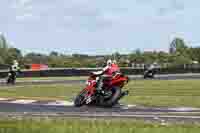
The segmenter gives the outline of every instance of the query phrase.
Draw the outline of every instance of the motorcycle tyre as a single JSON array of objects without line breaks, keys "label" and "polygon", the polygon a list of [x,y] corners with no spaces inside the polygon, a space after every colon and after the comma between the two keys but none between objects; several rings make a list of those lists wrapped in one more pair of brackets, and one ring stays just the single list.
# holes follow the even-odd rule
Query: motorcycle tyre
[{"label": "motorcycle tyre", "polygon": [[84,105],[85,103],[84,98],[85,100],[85,94],[87,93],[83,92],[78,95],[76,97],[74,101],[74,106],[76,107],[80,107]]},{"label": "motorcycle tyre", "polygon": [[106,107],[111,107],[118,103],[119,98],[120,100],[121,94],[121,88],[119,87],[113,87],[112,90],[113,88],[114,92],[112,96],[109,100],[104,101],[101,103],[100,104],[101,106]]}]

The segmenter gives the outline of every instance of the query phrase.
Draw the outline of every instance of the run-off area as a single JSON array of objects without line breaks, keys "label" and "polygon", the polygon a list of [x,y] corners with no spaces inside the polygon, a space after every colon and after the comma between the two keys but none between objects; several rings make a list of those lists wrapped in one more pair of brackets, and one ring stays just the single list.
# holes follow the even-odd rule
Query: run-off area
[{"label": "run-off area", "polygon": [[[145,106],[168,107],[200,107],[200,90],[199,88],[200,84],[199,80],[131,80],[123,89],[129,90],[130,94],[122,99],[121,103],[127,105],[129,104],[134,105]],[[0,86],[0,98],[6,98],[27,100],[39,100],[43,101],[50,100],[62,100],[72,102],[74,98],[82,88],[86,87],[84,83],[80,83],[79,84],[77,80],[77,84],[73,83],[59,84],[53,84],[27,85],[5,86]]]},{"label": "run-off area", "polygon": [[[73,107],[73,99],[80,90],[85,86],[83,83],[71,84],[70,83],[62,84],[19,85],[13,86],[0,86],[0,102],[1,106],[0,111],[4,117],[1,117],[0,122],[0,133],[23,133],[30,132],[35,133],[39,132],[58,133],[72,132],[70,133],[85,132],[96,132],[100,133],[113,132],[117,133],[126,132],[137,132],[141,133],[145,132],[182,133],[200,133],[200,124],[197,123],[200,121],[199,113],[200,102],[200,90],[199,88],[200,84],[199,80],[134,80],[129,82],[129,84],[123,89],[129,89],[130,95],[124,98],[121,102],[122,105],[108,109],[92,107],[87,107],[77,108]],[[13,112],[7,114],[1,110],[6,110],[7,107]],[[21,112],[17,112],[18,108]]]}]

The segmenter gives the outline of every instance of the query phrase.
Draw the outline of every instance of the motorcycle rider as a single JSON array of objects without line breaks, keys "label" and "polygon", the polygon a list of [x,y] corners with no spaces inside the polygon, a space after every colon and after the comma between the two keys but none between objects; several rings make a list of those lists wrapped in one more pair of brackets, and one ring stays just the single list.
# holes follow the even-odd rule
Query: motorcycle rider
[{"label": "motorcycle rider", "polygon": [[18,72],[20,69],[19,64],[17,60],[15,60],[14,59],[13,64],[11,67],[11,71],[16,72]]},{"label": "motorcycle rider", "polygon": [[86,82],[86,88],[83,89],[76,97],[74,101],[74,105],[77,107],[81,107],[83,105],[90,105],[88,104],[96,105],[104,107],[111,107],[119,104],[119,100],[126,95],[128,95],[128,91],[123,91],[121,90],[126,83],[128,83],[129,78],[127,77],[129,76],[125,76],[120,73],[120,74],[117,72],[113,75],[112,71],[113,72],[117,69],[112,69],[114,65],[114,64],[116,64],[115,60],[114,63],[110,60],[108,60],[105,67],[100,71],[94,72],[92,72],[90,76]]},{"label": "motorcycle rider", "polygon": [[118,65],[116,60],[113,60],[112,64],[112,68],[113,72],[120,72],[120,69]]},{"label": "motorcycle rider", "polygon": [[9,71],[9,76],[8,74],[9,78],[13,78],[12,80],[16,80],[14,78],[16,78],[18,72],[20,72],[20,69],[19,64],[17,60],[14,60],[12,65],[10,66]]},{"label": "motorcycle rider", "polygon": [[113,74],[116,70],[115,69],[117,68],[113,67],[113,63],[111,59],[108,59],[106,64],[107,64],[101,71],[93,72],[94,75],[98,75],[97,79],[96,77],[97,83],[97,85],[96,90],[100,92],[101,92],[103,85],[103,80],[106,78],[110,78],[114,75]]},{"label": "motorcycle rider", "polygon": [[[148,76],[149,78],[149,76],[153,78],[155,73],[155,69],[157,65],[157,63],[155,62],[149,66],[145,72],[145,77]],[[151,75],[150,76],[150,74],[151,74]]]}]

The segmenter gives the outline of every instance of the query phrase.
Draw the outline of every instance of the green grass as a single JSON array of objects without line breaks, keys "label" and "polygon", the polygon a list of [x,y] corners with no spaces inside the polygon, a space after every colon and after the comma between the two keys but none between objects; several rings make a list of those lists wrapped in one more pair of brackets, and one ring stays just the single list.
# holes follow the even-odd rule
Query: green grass
[{"label": "green grass", "polygon": [[[142,81],[136,80],[138,81],[132,81],[124,88],[130,90],[130,95],[125,97],[122,101],[124,103],[135,104],[139,105],[152,106],[174,106],[172,107],[179,106],[200,107],[200,84],[199,80],[177,80],[173,81],[169,80],[168,81],[156,80],[150,80]],[[14,86],[2,87],[0,89],[0,97],[28,98],[41,99],[59,99],[70,100],[85,86],[82,84],[65,84],[67,85],[61,84],[58,84],[54,85],[37,85],[29,86],[31,85],[24,86],[20,86],[12,87]]]},{"label": "green grass", "polygon": [[81,77],[77,76],[73,76],[75,77],[35,77],[23,78],[19,78],[16,80],[21,81],[25,81],[40,80],[85,80],[88,78],[84,76],[79,76]]},{"label": "green grass", "polygon": [[26,120],[1,120],[0,123],[0,133],[91,133],[124,133],[199,133],[200,131],[200,125],[198,124],[169,124],[164,126],[158,123],[147,123],[141,121],[137,121],[129,120],[131,121],[109,120],[80,120],[72,119],[74,120],[60,119],[56,119],[52,120],[48,119],[29,120],[24,119]]},{"label": "green grass", "polygon": [[84,85],[78,84],[65,84],[67,85],[61,84],[57,84],[53,85],[31,85],[14,87],[12,86],[6,87],[2,87],[0,90],[0,97],[13,98],[18,98],[43,99],[47,100],[50,99],[70,100],[80,91],[80,89],[84,87]]},{"label": "green grass", "polygon": [[130,83],[126,88],[130,88],[130,94],[127,98],[126,96],[123,101],[136,104],[150,106],[187,106],[200,107],[200,81],[198,80],[171,80],[167,81],[150,80],[146,81],[134,81]]}]

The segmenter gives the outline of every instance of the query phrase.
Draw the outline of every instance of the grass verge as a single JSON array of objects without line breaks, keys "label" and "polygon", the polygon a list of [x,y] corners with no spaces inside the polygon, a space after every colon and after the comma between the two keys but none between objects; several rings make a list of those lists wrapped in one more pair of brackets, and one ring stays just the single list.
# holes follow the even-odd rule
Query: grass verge
[{"label": "grass verge", "polygon": [[90,133],[88,132],[95,133],[122,133],[120,132],[129,133],[162,133],[199,133],[200,131],[200,125],[198,124],[188,124],[190,125],[182,124],[173,124],[162,125],[158,123],[148,123],[140,121],[136,121],[130,120],[132,121],[114,120],[78,120],[74,119],[70,120],[64,119],[56,119],[52,120],[48,119],[43,120],[41,119],[36,120],[30,119],[26,119],[22,120],[0,120],[0,133],[46,133],[44,132],[51,133]]},{"label": "grass verge", "polygon": [[26,78],[19,78],[16,80],[21,81],[25,81],[40,80],[85,80],[88,78],[85,76],[75,76],[73,77],[32,77],[28,78],[30,77]]},{"label": "grass verge", "polygon": [[[125,97],[122,101],[122,102],[132,104],[142,105],[149,106],[172,106],[174,107],[179,106],[200,107],[200,84],[199,80],[148,80],[142,81],[136,80],[138,81],[132,81],[124,88],[130,90],[130,95]],[[40,85],[14,86],[5,86],[0,88],[0,97],[26,98],[35,99],[50,99],[71,100],[84,86],[84,84],[57,84],[53,85]]]}]

